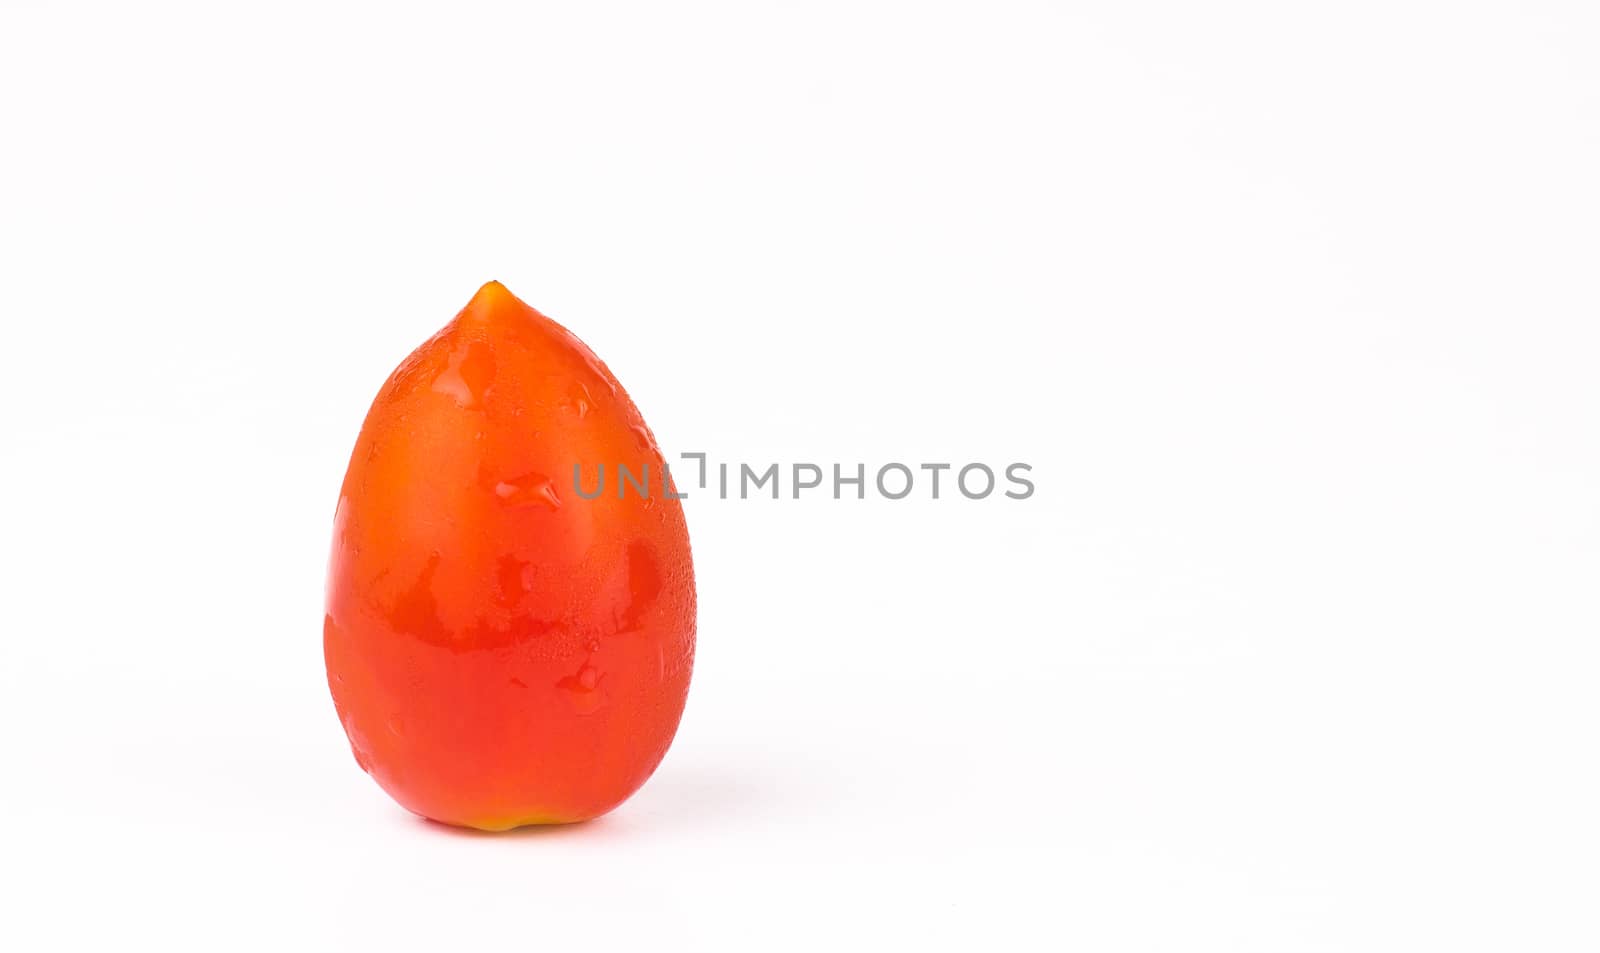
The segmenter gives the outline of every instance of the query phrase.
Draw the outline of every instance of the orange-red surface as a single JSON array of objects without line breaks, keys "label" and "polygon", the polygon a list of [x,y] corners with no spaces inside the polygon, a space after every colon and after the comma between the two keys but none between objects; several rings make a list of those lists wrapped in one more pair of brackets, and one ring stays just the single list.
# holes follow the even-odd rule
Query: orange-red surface
[{"label": "orange-red surface", "polygon": [[[402,806],[437,821],[489,830],[590,819],[617,806],[650,777],[673,738],[684,706],[694,654],[696,602],[688,538],[681,504],[661,491],[662,456],[637,410],[613,375],[576,337],[491,281],[452,322],[403,361],[381,390],[358,437],[337,505],[323,642],[329,685],[357,762]],[[649,498],[640,498],[632,484],[618,497],[617,465],[636,475],[649,465]],[[593,494],[598,467],[606,469],[604,493],[588,500],[574,492],[573,466],[582,465],[584,493]]]}]

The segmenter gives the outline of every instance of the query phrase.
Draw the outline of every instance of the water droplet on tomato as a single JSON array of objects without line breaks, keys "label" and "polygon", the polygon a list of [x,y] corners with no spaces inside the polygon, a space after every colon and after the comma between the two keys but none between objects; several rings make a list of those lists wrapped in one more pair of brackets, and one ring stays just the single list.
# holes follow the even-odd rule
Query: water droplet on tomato
[{"label": "water droplet on tomato", "polygon": [[642,449],[648,450],[658,456],[660,452],[652,433],[643,424],[634,424],[629,428]]},{"label": "water droplet on tomato", "polygon": [[521,506],[533,504],[541,505],[553,511],[560,508],[561,500],[551,479],[541,474],[531,472],[520,476],[498,481],[493,488],[494,495],[505,504],[511,506]]},{"label": "water droplet on tomato", "polygon": [[562,406],[581,420],[587,416],[593,406],[594,402],[586,386],[580,382],[575,382]]},{"label": "water droplet on tomato", "polygon": [[449,355],[447,366],[433,381],[432,390],[451,396],[462,408],[473,409],[480,408],[485,394],[494,377],[495,367],[493,353],[488,344],[482,341],[469,341],[457,346]]},{"label": "water droplet on tomato", "polygon": [[578,671],[557,681],[556,686],[562,690],[576,713],[580,715],[589,715],[599,710],[606,703],[606,694],[601,686],[605,677],[596,666],[586,661]]}]

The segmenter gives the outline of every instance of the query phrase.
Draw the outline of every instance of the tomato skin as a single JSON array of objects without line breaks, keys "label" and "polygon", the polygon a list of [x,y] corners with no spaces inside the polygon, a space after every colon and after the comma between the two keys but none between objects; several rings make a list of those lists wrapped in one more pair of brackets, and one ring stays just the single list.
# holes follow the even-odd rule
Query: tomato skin
[{"label": "tomato skin", "polygon": [[[323,641],[330,691],[357,761],[402,807],[440,822],[488,830],[591,819],[616,807],[650,777],[671,743],[685,704],[695,649],[696,602],[689,541],[681,504],[662,491],[662,454],[616,377],[574,336],[491,281],[452,322],[402,361],[376,397],[355,445],[336,509]],[[649,497],[617,493],[617,465],[649,474]],[[592,494],[599,465],[606,470],[605,492],[591,500],[574,493],[574,466],[582,465],[584,494]]]}]

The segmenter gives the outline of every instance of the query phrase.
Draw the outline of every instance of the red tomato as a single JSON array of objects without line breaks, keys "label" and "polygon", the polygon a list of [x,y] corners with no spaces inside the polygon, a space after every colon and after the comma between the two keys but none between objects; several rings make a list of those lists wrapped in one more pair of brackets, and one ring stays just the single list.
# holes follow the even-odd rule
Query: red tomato
[{"label": "red tomato", "polygon": [[[571,333],[491,281],[451,322],[408,357],[381,388],[357,440],[337,503],[323,642],[330,690],[357,761],[400,805],[436,821],[488,830],[590,819],[615,808],[651,776],[674,736],[686,699],[695,648],[696,602],[688,536],[681,504],[663,493],[663,458],[637,409],[609,370]],[[605,492],[591,500],[574,492],[574,467],[582,465],[584,495],[593,494],[598,468],[605,470]],[[619,464],[635,477],[648,471],[648,498],[617,478]]]}]

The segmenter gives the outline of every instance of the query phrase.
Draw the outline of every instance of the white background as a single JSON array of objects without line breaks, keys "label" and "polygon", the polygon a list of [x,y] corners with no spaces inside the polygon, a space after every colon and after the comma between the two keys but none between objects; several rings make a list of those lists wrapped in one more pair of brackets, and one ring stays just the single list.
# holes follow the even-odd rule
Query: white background
[{"label": "white background", "polygon": [[[4,615],[0,617],[0,945],[8,949],[537,949],[1593,950],[1600,941],[1600,777],[1596,757],[1600,542],[1600,18],[1588,2],[535,5],[70,4],[0,3],[0,280]],[[322,584],[334,500],[360,420],[384,376],[491,277],[575,330],[611,365],[667,448],[737,461],[1032,463],[1032,500],[687,501],[701,604],[696,680],[677,742],[653,780],[615,814],[587,826],[493,837],[454,833],[402,812],[355,766],[328,698],[321,657]]]}]

